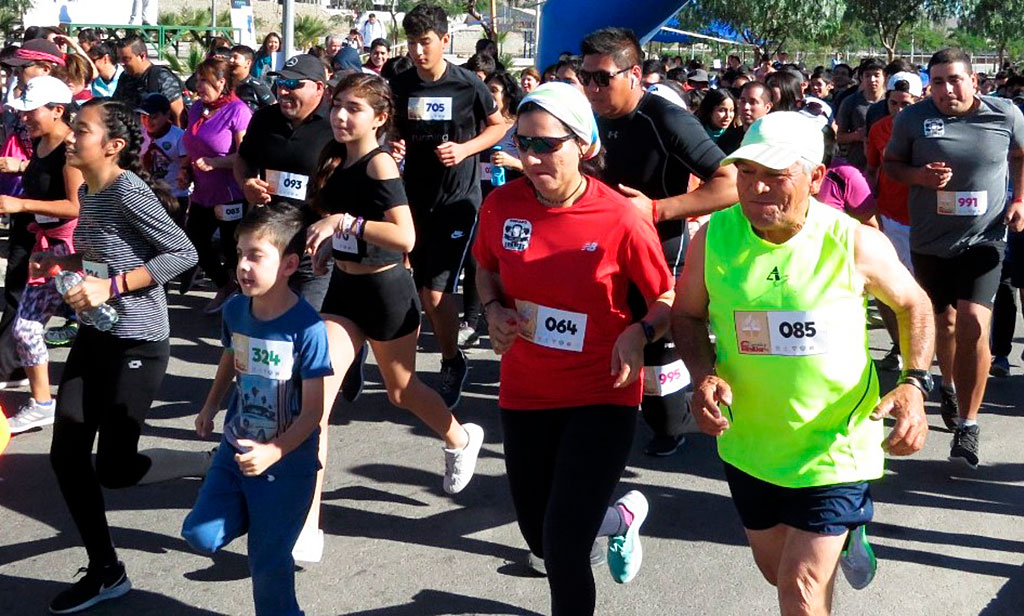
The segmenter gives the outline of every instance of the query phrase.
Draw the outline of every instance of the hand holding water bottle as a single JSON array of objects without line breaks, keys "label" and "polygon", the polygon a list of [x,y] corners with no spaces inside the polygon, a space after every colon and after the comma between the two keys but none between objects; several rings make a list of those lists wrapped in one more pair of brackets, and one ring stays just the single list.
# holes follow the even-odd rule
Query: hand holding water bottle
[{"label": "hand holding water bottle", "polygon": [[82,323],[93,326],[101,331],[109,331],[118,320],[118,314],[113,307],[105,303],[111,296],[110,284],[109,280],[88,276],[83,276],[77,272],[61,269],[59,265],[53,265],[48,272],[55,280],[56,288],[66,301],[78,314]]}]

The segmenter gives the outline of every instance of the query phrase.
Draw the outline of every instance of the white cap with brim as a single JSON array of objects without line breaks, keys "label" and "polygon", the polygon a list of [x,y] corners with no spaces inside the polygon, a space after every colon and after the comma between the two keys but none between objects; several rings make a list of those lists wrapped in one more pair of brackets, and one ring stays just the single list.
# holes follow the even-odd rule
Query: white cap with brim
[{"label": "white cap with brim", "polygon": [[52,76],[39,76],[31,79],[27,82],[21,96],[8,102],[7,106],[16,111],[23,112],[28,112],[49,104],[58,104],[67,105],[72,102],[72,93],[64,82]]},{"label": "white cap with brim", "polygon": [[814,164],[821,164],[824,156],[824,138],[820,123],[798,112],[779,111],[771,113],[755,121],[748,129],[739,148],[720,163],[726,165],[741,160],[750,161],[775,170],[787,169],[800,160],[806,160]]}]

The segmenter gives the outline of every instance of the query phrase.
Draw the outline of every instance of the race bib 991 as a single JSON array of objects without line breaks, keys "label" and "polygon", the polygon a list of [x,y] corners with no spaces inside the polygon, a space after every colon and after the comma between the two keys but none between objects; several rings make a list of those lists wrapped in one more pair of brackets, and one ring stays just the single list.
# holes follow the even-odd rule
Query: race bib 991
[{"label": "race bib 991", "polygon": [[586,332],[587,318],[586,314],[560,310],[539,305],[531,302],[516,300],[516,309],[527,323],[520,330],[520,336],[536,344],[550,348],[575,352],[582,352]]},{"label": "race bib 991", "polygon": [[451,97],[410,97],[408,104],[408,116],[409,120],[418,121],[448,121],[452,120],[452,109],[453,105]]},{"label": "race bib 991", "polygon": [[793,356],[821,355],[827,352],[827,334],[824,321],[811,312],[784,311],[754,312],[736,311],[734,315],[737,340],[740,354],[748,354]]},{"label": "race bib 991", "polygon": [[293,352],[293,343],[289,341],[268,340],[250,337],[239,333],[232,333],[232,346],[236,371],[243,374],[251,374],[275,380],[287,380],[292,378],[294,361]]},{"label": "race bib 991", "polygon": [[979,216],[987,213],[987,191],[938,191],[936,195],[937,201],[937,212],[941,215],[964,216]]}]

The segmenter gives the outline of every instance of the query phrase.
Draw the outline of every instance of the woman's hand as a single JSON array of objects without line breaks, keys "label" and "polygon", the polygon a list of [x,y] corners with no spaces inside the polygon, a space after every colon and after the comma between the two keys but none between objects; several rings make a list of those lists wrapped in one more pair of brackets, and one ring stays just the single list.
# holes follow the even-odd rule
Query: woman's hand
[{"label": "woman's hand", "polygon": [[193,162],[193,164],[197,170],[204,172],[208,172],[213,170],[214,168],[210,161],[207,157],[200,157]]},{"label": "woman's hand", "polygon": [[634,382],[640,376],[643,365],[643,349],[647,342],[641,324],[633,323],[622,332],[617,339],[612,352],[611,363],[611,374],[616,377],[613,388],[622,388]]},{"label": "woman's hand", "polygon": [[85,312],[107,302],[111,298],[110,279],[106,278],[99,278],[87,275],[81,284],[69,290],[64,297],[69,306],[77,312]]},{"label": "woman's hand", "polygon": [[514,157],[502,151],[497,151],[492,154],[491,161],[494,165],[505,167],[509,167],[513,165]]},{"label": "woman's hand", "polygon": [[13,173],[21,173],[23,160],[15,157],[0,157],[0,172]]},{"label": "woman's hand", "polygon": [[14,214],[23,212],[25,209],[24,201],[20,198],[6,195],[0,195],[0,213],[5,214]]},{"label": "woman's hand", "polygon": [[203,407],[198,414],[195,420],[195,427],[198,436],[205,439],[209,437],[213,431],[214,427],[214,418],[217,414],[218,410],[214,408]]},{"label": "woman's hand", "polygon": [[258,178],[248,178],[242,186],[243,193],[247,201],[251,204],[259,206],[267,204],[271,201],[270,188],[269,183]]},{"label": "woman's hand", "polygon": [[344,217],[344,214],[334,214],[321,219],[311,225],[307,230],[306,253],[310,255],[316,255],[322,244],[336,233]]},{"label": "woman's hand", "polygon": [[491,340],[492,348],[496,354],[501,355],[508,351],[518,336],[522,327],[525,323],[523,317],[517,312],[503,306],[496,302],[492,302],[485,309],[485,316],[487,320],[489,336]]}]

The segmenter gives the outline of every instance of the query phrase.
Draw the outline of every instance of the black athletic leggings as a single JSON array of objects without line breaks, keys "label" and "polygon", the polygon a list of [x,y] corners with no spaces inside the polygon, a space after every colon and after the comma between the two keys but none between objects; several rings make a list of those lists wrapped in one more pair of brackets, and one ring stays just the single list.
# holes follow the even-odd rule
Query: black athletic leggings
[{"label": "black athletic leggings", "polygon": [[531,551],[544,558],[550,590],[553,616],[592,616],[595,608],[595,589],[589,554],[630,453],[637,422],[638,408],[629,406],[603,405],[543,410],[501,410],[506,468],[519,526]]},{"label": "black athletic leggings", "polygon": [[[196,248],[198,255],[198,264],[214,283],[219,287],[224,287],[231,281],[230,274],[234,271],[237,261],[235,231],[240,221],[225,222],[217,220],[214,208],[201,205],[193,202],[189,210],[186,225],[186,233]],[[219,253],[213,248],[212,237],[216,229],[220,229]]]},{"label": "black athletic leggings", "polygon": [[[136,484],[149,470],[151,459],[138,453],[138,441],[145,418],[163,380],[169,359],[169,342],[122,339],[83,325],[71,349],[60,383],[50,458],[60,488],[87,551],[90,565],[107,566],[117,562],[107,522],[101,487],[122,488]],[[90,455],[99,432],[95,469]]]}]

